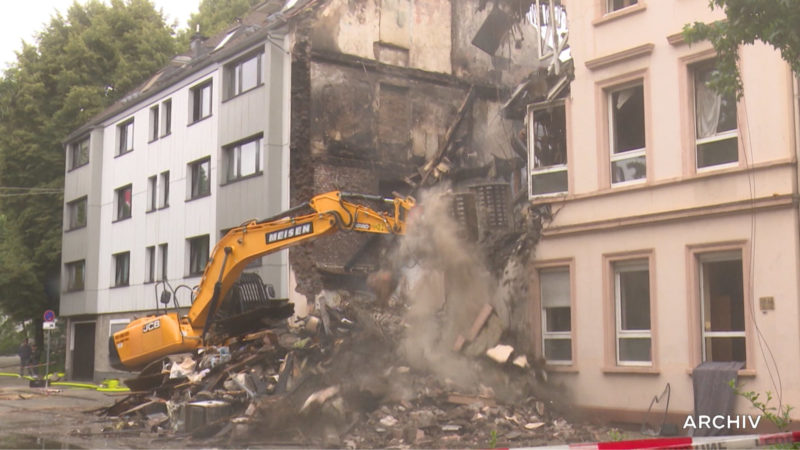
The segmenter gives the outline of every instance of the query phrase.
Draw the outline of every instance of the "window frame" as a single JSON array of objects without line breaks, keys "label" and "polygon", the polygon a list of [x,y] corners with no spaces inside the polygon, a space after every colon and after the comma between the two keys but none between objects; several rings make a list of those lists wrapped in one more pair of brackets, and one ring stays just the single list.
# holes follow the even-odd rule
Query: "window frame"
[{"label": "window frame", "polygon": [[[541,327],[538,334],[538,348],[547,365],[556,368],[567,369],[574,366],[576,361],[575,346],[575,327],[574,279],[573,260],[558,260],[536,265],[535,270],[536,277],[535,294],[538,298],[538,321]],[[568,296],[570,316],[570,331],[548,331],[547,322],[547,314],[543,289],[544,284],[543,279],[543,274],[566,272],[568,279]],[[570,340],[570,360],[551,360],[546,358],[546,340]]]},{"label": "window frame", "polygon": [[[188,181],[189,187],[188,191],[189,195],[188,201],[194,200],[200,198],[211,196],[211,161],[210,156],[207,156],[191,162],[187,164],[189,174]],[[206,180],[206,191],[200,192],[196,182],[197,176],[197,169],[204,164],[208,165]]]},{"label": "window frame", "polygon": [[[262,161],[263,153],[263,132],[227,145],[223,147],[223,152],[226,169],[225,174],[225,184],[233,183],[242,180],[263,175]],[[241,175],[242,157],[241,159],[242,147],[255,142],[255,170],[251,173],[245,175]]]},{"label": "window frame", "polygon": [[[189,125],[199,122],[213,115],[213,78],[208,78],[196,84],[190,88],[189,117]],[[207,100],[208,109],[207,114],[203,115],[205,109],[204,106]],[[208,88],[208,98],[206,99],[203,93]]]},{"label": "window frame", "polygon": [[[617,366],[643,366],[648,367],[653,365],[653,337],[652,328],[653,324],[652,315],[652,304],[651,299],[652,293],[650,263],[647,259],[637,258],[626,260],[620,260],[612,262],[612,271],[614,275],[614,301],[615,323],[615,357]],[[647,271],[648,279],[648,329],[622,329],[622,311],[621,274],[627,272],[640,272],[643,268]],[[621,341],[627,339],[648,339],[650,344],[650,361],[630,360],[625,360],[621,359],[620,345]]]},{"label": "window frame", "polygon": [[[527,132],[528,138],[529,161],[535,161],[528,173],[528,186],[529,198],[539,198],[551,196],[559,196],[568,194],[570,189],[569,166],[568,119],[566,101],[563,99],[553,101],[536,103],[528,106],[528,128]],[[553,108],[563,108],[564,114],[564,158],[565,162],[562,164],[556,164],[547,166],[535,167],[537,159],[535,141],[536,112]],[[566,179],[566,188],[562,191],[555,191],[538,194],[534,193],[534,176],[539,175],[549,174],[563,172]]]},{"label": "window frame", "polygon": [[145,259],[144,284],[147,284],[155,282],[156,264],[156,246],[147,246],[145,249]]},{"label": "window frame", "polygon": [[[85,264],[85,259],[80,259],[82,260],[71,261],[64,264],[66,275],[65,292],[77,292],[85,290],[85,279],[86,275]],[[75,271],[76,267],[81,267],[80,285],[73,285]]]},{"label": "window frame", "polygon": [[[90,160],[90,137],[87,136],[72,143],[68,146],[69,154],[68,162],[69,164],[68,171],[74,170],[89,164]],[[85,154],[85,161],[79,158],[79,156]],[[85,152],[81,151],[84,147],[80,146],[85,143]]]},{"label": "window frame", "polygon": [[[621,85],[614,86],[607,89],[605,93],[607,112],[608,148],[609,171],[608,175],[611,186],[615,187],[639,184],[646,182],[649,174],[647,169],[648,165],[648,138],[650,134],[648,132],[647,93],[645,80],[642,78],[638,78]],[[614,94],[637,87],[640,87],[642,91],[642,129],[644,141],[644,147],[635,149],[616,152],[617,140],[616,129],[617,127],[614,103]],[[637,158],[644,158],[645,162],[645,173],[643,177],[615,182],[613,172],[615,163],[627,160],[632,160]]]},{"label": "window frame", "polygon": [[161,112],[160,113],[161,117],[159,127],[160,125],[160,137],[163,138],[171,134],[172,126],[172,99],[168,98],[160,103]]},{"label": "window frame", "polygon": [[[114,189],[114,218],[113,222],[118,222],[132,218],[132,212],[133,208],[132,201],[133,194],[132,187],[132,183]],[[126,190],[130,192],[130,201],[128,209],[127,215],[120,215],[121,208],[120,195],[123,195]]]},{"label": "window frame", "polygon": [[625,3],[628,3],[618,8],[614,8],[613,5],[614,0],[605,0],[604,5],[605,10],[605,14],[612,14],[626,9],[627,8],[635,7],[639,4],[639,0],[621,0]]},{"label": "window frame", "polygon": [[[112,288],[130,286],[130,251],[125,251],[112,254],[112,259],[114,271],[113,274],[113,281]],[[126,266],[125,280],[120,280],[119,267],[119,263],[122,258],[125,258]]]},{"label": "window frame", "polygon": [[168,280],[168,253],[168,243],[162,243],[158,244],[157,257],[157,281],[163,281]]},{"label": "window frame", "polygon": [[157,210],[158,189],[158,175],[153,175],[147,178],[147,189],[146,196],[147,194],[146,214]]},{"label": "window frame", "polygon": [[148,143],[154,142],[158,140],[160,136],[160,123],[161,123],[159,115],[160,111],[160,104],[153,105],[149,109],[149,128]]},{"label": "window frame", "polygon": [[[733,111],[736,116],[736,127],[731,130],[727,130],[720,133],[716,131],[714,135],[702,138],[698,137],[698,130],[697,117],[698,113],[697,80],[697,75],[699,71],[705,69],[713,71],[716,59],[713,57],[690,62],[687,66],[689,74],[689,84],[691,95],[690,101],[691,103],[690,107],[692,112],[692,122],[693,162],[694,170],[698,173],[739,166],[742,159],[740,150],[741,136],[739,122],[738,102],[734,97],[733,102]],[[726,141],[728,140],[735,140],[736,156],[736,160],[713,164],[706,165],[702,167],[699,165],[700,153],[700,146],[711,143]]]},{"label": "window frame", "polygon": [[170,181],[170,171],[168,170],[166,171],[162,171],[159,175],[158,185],[159,187],[158,204],[157,209],[164,209],[169,207]]},{"label": "window frame", "polygon": [[[232,62],[225,65],[224,72],[224,83],[225,101],[229,100],[256,89],[264,84],[263,77],[264,49],[260,47],[258,49]],[[255,85],[246,89],[242,89],[242,81],[245,65],[255,59],[256,61],[256,80]]]},{"label": "window frame", "polygon": [[[88,217],[88,196],[84,195],[67,203],[67,223],[68,227],[65,231],[71,231],[87,227]],[[73,219],[76,214],[75,208],[82,203],[83,203],[84,212],[83,217],[83,223],[79,224],[74,224]]]},{"label": "window frame", "polygon": [[117,145],[115,157],[118,157],[132,152],[135,146],[134,137],[134,118],[132,117],[121,122],[117,126]]},{"label": "window frame", "polygon": [[[187,276],[191,277],[204,275],[203,274],[207,265],[210,260],[210,235],[208,234],[190,237],[186,239],[188,252]],[[202,243],[199,245],[205,245],[205,252],[201,252],[203,248],[196,248],[196,243]],[[200,260],[196,260],[198,257],[205,260],[205,263],[200,264]],[[198,268],[198,264],[202,266]]]}]

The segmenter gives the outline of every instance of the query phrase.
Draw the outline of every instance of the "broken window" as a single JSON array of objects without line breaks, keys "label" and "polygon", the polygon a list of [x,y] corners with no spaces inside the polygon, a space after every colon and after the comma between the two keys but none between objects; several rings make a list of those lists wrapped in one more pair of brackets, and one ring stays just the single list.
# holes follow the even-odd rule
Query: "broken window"
[{"label": "broken window", "polygon": [[746,345],[742,262],[740,250],[727,252],[698,255],[699,263],[702,333],[702,347],[703,361],[746,361]]},{"label": "broken window", "polygon": [[561,52],[565,49],[568,31],[566,10],[558,0],[537,0],[531,5],[531,9],[528,14],[528,20],[537,30],[538,38],[538,54],[541,59],[553,56],[555,51]]},{"label": "broken window", "polygon": [[540,195],[567,192],[568,188],[567,163],[566,117],[564,101],[545,105],[534,105],[529,109],[528,124],[529,122],[528,141],[529,149],[532,149],[530,159],[533,163],[531,170],[531,195]]},{"label": "broken window", "polygon": [[642,179],[646,178],[645,129],[644,98],[643,85],[638,85],[613,91],[609,93],[611,152],[611,179],[613,184]]},{"label": "broken window", "polygon": [[121,252],[113,255],[115,277],[113,287],[123,286],[129,286],[129,274],[130,252]]},{"label": "broken window", "polygon": [[651,337],[649,267],[647,259],[614,262],[615,319],[616,325],[616,343],[617,365],[651,365]]},{"label": "broken window", "polygon": [[734,95],[720,95],[707,84],[716,70],[712,62],[705,62],[692,68],[694,79],[694,91],[696,142],[696,163],[698,169],[729,163],[734,163],[738,161],[738,141],[736,100]]},{"label": "broken window", "polygon": [[638,2],[638,0],[607,0],[607,7],[606,12],[609,13],[625,8],[629,6],[636,5]]},{"label": "broken window", "polygon": [[209,259],[209,235],[204,235],[187,239],[189,250],[189,276],[202,275],[202,274]]},{"label": "broken window", "polygon": [[571,363],[572,359],[571,316],[570,271],[568,267],[544,269],[539,272],[542,322],[542,349],[544,357],[548,363],[560,364]]},{"label": "broken window", "polygon": [[79,291],[84,289],[85,265],[85,260],[80,260],[74,262],[66,263],[65,266],[67,278],[67,284],[66,289],[68,292],[75,291]]}]

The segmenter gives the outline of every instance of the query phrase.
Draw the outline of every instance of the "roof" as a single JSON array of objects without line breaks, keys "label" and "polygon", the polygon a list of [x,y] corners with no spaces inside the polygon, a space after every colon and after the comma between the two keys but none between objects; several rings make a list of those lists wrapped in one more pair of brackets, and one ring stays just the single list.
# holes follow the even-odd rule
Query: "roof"
[{"label": "roof", "polygon": [[259,42],[266,40],[272,34],[285,32],[284,27],[291,22],[293,18],[324,0],[265,0],[252,8],[246,15],[219,33],[209,38],[194,35],[191,49],[173,57],[171,61],[136,88],[130,91],[119,100],[105,109],[66,137],[64,143],[69,142],[97,127],[110,118],[123,112],[136,105],[141,101],[173,86],[205,68],[230,58]]}]

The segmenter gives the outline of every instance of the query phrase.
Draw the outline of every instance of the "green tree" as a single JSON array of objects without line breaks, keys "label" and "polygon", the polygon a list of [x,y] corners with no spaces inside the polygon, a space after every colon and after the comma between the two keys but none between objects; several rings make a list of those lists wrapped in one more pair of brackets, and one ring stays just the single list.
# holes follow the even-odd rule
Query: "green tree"
[{"label": "green tree", "polygon": [[199,32],[204,36],[209,37],[214,35],[232,24],[235,19],[243,17],[253,6],[264,0],[202,0],[199,6],[197,13],[193,13],[189,19],[187,28],[178,32],[178,40],[180,47],[184,49],[188,48],[189,43],[191,36],[195,34],[199,27]]},{"label": "green tree", "polygon": [[710,85],[721,93],[734,94],[738,97],[742,94],[742,83],[738,68],[738,50],[740,45],[754,43],[757,39],[768,44],[780,51],[783,59],[788,62],[796,73],[800,72],[800,3],[796,0],[709,0],[709,8],[723,8],[727,19],[708,24],[697,22],[685,26],[683,32],[685,39],[690,43],[709,39],[718,55],[716,72],[712,77]]},{"label": "green tree", "polygon": [[28,190],[0,190],[0,211],[5,216],[0,225],[0,307],[15,320],[39,319],[43,310],[58,308],[63,199],[59,192],[63,187],[64,163],[63,139],[93,116],[120,98],[164,65],[175,52],[174,33],[150,0],[111,0],[110,5],[91,0],[84,4],[73,3],[66,15],[56,14],[37,38],[35,44],[24,43],[15,63],[7,69],[0,80],[0,184],[4,187],[22,187]]}]

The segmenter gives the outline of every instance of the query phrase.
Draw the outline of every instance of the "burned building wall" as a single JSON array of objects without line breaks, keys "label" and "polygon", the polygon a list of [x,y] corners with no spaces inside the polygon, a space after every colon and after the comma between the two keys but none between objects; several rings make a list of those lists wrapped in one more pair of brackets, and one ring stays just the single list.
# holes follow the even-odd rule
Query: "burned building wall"
[{"label": "burned building wall", "polygon": [[314,49],[345,54],[378,61],[396,66],[411,67],[433,72],[450,73],[451,2],[436,0],[331,0],[325,5],[311,34]]},{"label": "burned building wall", "polygon": [[508,86],[517,84],[543,64],[539,61],[537,45],[538,39],[537,31],[527,20],[525,16],[531,4],[530,0],[517,1],[499,0],[488,2],[484,0],[464,0],[456,2],[451,2],[453,22],[452,37],[452,72],[455,76],[478,83],[497,84]]}]

